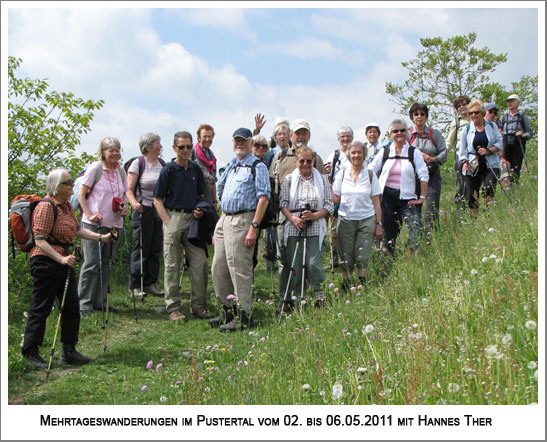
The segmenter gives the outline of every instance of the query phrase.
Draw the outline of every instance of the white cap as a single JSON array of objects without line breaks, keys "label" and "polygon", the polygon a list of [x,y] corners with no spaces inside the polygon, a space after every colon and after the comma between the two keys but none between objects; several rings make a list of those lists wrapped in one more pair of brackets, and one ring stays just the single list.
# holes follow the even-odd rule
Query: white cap
[{"label": "white cap", "polygon": [[520,102],[520,97],[516,94],[512,94],[508,97],[507,97],[506,101],[511,100],[516,100]]},{"label": "white cap", "polygon": [[374,127],[376,127],[377,128],[379,133],[381,133],[380,127],[378,123],[374,122],[369,122],[366,127],[365,129],[365,133],[367,132],[369,128]]},{"label": "white cap", "polygon": [[302,128],[306,129],[311,133],[310,127],[308,122],[306,120],[302,119],[297,119],[292,122],[290,129],[292,132],[296,132],[298,130]]}]

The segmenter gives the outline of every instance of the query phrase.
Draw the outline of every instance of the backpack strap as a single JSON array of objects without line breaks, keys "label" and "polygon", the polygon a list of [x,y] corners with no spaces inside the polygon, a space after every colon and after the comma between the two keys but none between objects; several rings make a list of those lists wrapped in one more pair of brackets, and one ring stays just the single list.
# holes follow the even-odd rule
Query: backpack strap
[{"label": "backpack strap", "polygon": [[334,153],[333,159],[331,167],[331,174],[330,179],[331,183],[334,181],[335,169],[338,162],[340,162],[340,149],[336,149]]}]

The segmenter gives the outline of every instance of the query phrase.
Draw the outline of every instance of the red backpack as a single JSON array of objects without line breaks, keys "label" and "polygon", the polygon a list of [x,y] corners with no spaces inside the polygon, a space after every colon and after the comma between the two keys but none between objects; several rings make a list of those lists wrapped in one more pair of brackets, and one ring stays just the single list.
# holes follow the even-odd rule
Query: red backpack
[{"label": "red backpack", "polygon": [[[413,143],[418,137],[422,138],[426,138],[421,136],[424,134],[422,133],[417,132],[415,128],[411,128],[410,131],[411,136],[409,142],[410,145],[413,145]],[[432,143],[435,147],[437,147],[435,142],[433,138],[433,129],[429,127],[430,128],[425,128],[428,130],[429,138]]]},{"label": "red backpack", "polygon": [[32,228],[32,213],[40,201],[47,201],[52,205],[54,213],[54,223],[58,215],[58,210],[55,203],[51,199],[42,197],[34,194],[28,195],[23,194],[15,197],[11,202],[9,211],[10,215],[10,221],[12,236],[12,253],[15,257],[15,251],[14,242],[16,242],[20,250],[28,253],[35,244]]}]

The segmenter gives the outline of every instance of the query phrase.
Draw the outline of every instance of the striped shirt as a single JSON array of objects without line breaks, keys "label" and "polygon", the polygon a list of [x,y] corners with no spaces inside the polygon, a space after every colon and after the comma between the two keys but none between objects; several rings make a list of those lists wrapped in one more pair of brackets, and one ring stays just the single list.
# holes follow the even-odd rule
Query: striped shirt
[{"label": "striped shirt", "polygon": [[[299,175],[296,185],[298,186],[295,197],[296,207],[304,209],[306,204],[309,204],[310,209],[314,211],[318,209],[318,198],[317,191],[314,184],[314,178],[312,173],[309,178],[305,179]],[[280,195],[280,208],[289,207],[292,175],[288,174],[283,182]],[[325,175],[322,175],[323,181],[324,202],[323,207],[332,215],[334,207],[333,204],[331,188]],[[306,236],[319,236],[319,220],[315,220],[306,228]],[[289,225],[288,236],[299,236],[299,231],[292,222],[288,221]],[[298,217],[301,213],[295,213]]]},{"label": "striped shirt", "polygon": [[[61,203],[54,197],[48,195],[47,197],[55,203],[58,211],[57,219],[54,222],[54,210],[52,206],[49,202],[45,201],[38,203],[33,212],[32,221],[33,236],[37,239],[48,239],[64,243],[72,243],[77,231],[79,230],[79,225],[74,213],[71,203],[68,201]],[[41,255],[47,255],[41,248],[35,245],[30,252],[30,257]],[[60,253],[63,256],[67,256],[70,252],[65,250],[62,246],[52,245],[53,249]],[[51,234],[55,237],[51,239]]]},{"label": "striped shirt", "polygon": [[251,171],[251,166],[258,158],[251,153],[240,161],[237,161],[235,165],[230,171],[227,177],[221,202],[221,208],[224,213],[234,213],[246,211],[252,211],[256,209],[258,200],[261,196],[266,196],[269,200],[271,189],[267,166],[263,162],[257,163],[255,171],[257,176],[254,178]]}]

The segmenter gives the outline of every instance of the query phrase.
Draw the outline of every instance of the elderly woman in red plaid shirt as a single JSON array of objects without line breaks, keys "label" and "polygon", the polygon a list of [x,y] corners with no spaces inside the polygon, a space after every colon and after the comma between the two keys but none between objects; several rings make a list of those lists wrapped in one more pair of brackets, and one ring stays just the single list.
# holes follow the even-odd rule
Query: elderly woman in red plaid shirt
[{"label": "elderly woman in red plaid shirt", "polygon": [[34,284],[22,350],[23,357],[37,369],[47,369],[49,364],[39,355],[38,347],[42,344],[46,326],[46,320],[52,310],[55,299],[58,298],[61,306],[67,278],[68,284],[61,320],[61,341],[63,345],[62,360],[68,364],[81,365],[88,363],[90,359],[80,354],[75,348],[78,338],[80,319],[79,304],[76,277],[73,267],[76,261],[72,251],[72,242],[75,236],[90,240],[106,242],[112,241],[111,234],[102,235],[82,228],[78,223],[69,199],[73,193],[74,181],[66,169],[54,169],[49,173],[46,183],[46,201],[39,202],[33,212],[32,223],[35,244],[30,253],[30,269]]}]

